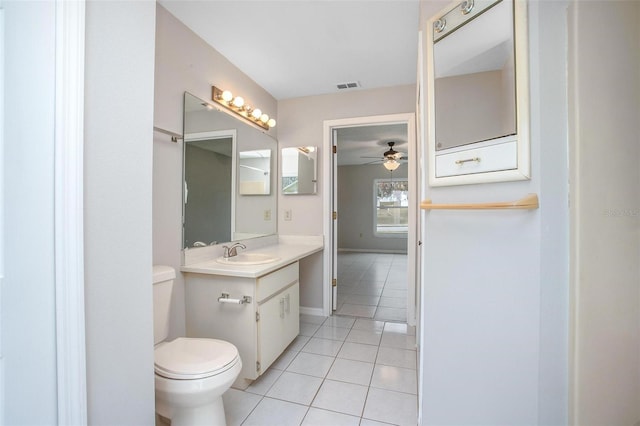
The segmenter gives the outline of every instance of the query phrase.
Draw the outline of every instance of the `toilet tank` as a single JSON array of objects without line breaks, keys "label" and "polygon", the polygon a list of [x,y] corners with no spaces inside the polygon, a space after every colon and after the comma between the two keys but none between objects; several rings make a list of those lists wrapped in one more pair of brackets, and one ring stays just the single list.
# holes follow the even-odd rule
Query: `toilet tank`
[{"label": "toilet tank", "polygon": [[173,282],[176,276],[175,269],[169,266],[161,265],[153,265],[153,301],[154,323],[154,345],[163,341],[168,337],[169,329],[170,310]]}]

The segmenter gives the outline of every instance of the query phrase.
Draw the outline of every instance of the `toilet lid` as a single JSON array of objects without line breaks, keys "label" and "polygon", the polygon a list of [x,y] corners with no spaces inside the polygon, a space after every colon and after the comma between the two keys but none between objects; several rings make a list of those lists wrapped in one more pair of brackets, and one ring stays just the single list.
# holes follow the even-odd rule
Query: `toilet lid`
[{"label": "toilet lid", "polygon": [[155,371],[161,376],[174,379],[197,379],[211,376],[222,372],[233,366],[239,357],[237,349],[233,344],[221,340],[202,338],[187,338],[181,337],[157,347],[154,352],[155,364]]}]

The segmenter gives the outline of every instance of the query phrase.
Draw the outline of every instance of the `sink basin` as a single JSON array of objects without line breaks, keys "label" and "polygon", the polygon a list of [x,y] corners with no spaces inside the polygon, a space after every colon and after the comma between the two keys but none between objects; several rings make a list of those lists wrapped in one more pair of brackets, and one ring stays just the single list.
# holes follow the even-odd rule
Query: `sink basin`
[{"label": "sink basin", "polygon": [[237,255],[229,258],[220,257],[216,259],[217,262],[222,264],[243,265],[252,265],[265,264],[273,262],[279,260],[280,258],[267,254],[261,253],[241,253]]}]

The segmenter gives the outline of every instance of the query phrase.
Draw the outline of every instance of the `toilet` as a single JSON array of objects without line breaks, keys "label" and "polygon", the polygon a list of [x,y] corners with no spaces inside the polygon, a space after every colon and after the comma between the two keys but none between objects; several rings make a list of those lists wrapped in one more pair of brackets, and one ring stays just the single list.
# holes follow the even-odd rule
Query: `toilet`
[{"label": "toilet", "polygon": [[170,304],[175,270],[168,266],[158,266],[153,267],[155,385],[156,414],[171,420],[172,426],[211,425],[226,425],[222,396],[237,378],[242,368],[242,364],[237,348],[231,343],[217,339],[180,337],[168,342],[164,341],[168,337]]}]

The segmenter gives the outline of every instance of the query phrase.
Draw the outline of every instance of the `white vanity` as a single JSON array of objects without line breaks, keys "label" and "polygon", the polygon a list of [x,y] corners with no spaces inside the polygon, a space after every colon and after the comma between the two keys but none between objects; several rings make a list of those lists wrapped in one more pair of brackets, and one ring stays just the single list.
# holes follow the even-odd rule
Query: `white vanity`
[{"label": "white vanity", "polygon": [[[185,278],[186,336],[216,338],[232,342],[239,350],[243,365],[239,378],[247,383],[259,377],[278,357],[295,338],[299,332],[299,260],[323,249],[322,237],[310,237],[286,242],[279,240],[275,244],[238,251],[240,259],[258,259],[255,264],[250,260],[236,262],[225,260],[217,256],[194,263],[189,263],[181,268]],[[243,253],[256,255],[242,257]]]}]

